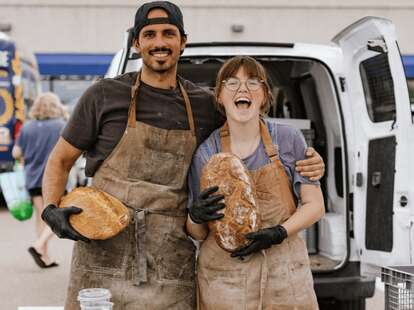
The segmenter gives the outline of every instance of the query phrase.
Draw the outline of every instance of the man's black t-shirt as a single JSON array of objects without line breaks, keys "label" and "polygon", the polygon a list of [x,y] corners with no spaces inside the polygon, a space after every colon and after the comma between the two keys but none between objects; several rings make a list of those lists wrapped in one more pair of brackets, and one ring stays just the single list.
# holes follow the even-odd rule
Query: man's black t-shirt
[{"label": "man's black t-shirt", "polygon": [[[112,79],[103,79],[97,82],[87,89],[78,102],[62,134],[63,138],[73,146],[86,152],[87,159],[85,172],[87,176],[93,176],[95,172],[119,142],[126,127],[131,95],[131,86],[135,83],[137,72],[122,75]],[[137,120],[156,127],[167,129],[189,130],[189,125],[184,100],[178,87],[174,90],[160,89],[141,83],[137,101]],[[198,145],[206,139],[212,131],[222,125],[223,119],[215,107],[213,94],[179,77],[180,82],[182,83],[188,94],[192,108],[196,129]]]}]

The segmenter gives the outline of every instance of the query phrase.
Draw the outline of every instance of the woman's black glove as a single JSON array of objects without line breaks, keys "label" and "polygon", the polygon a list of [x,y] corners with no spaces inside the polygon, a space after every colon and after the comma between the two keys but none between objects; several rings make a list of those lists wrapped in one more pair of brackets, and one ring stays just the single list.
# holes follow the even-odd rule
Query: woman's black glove
[{"label": "woman's black glove", "polygon": [[230,257],[241,257],[246,256],[255,252],[257,252],[263,249],[267,249],[276,244],[280,244],[283,240],[287,238],[287,232],[285,228],[281,225],[277,225],[277,226],[260,230],[256,232],[249,233],[245,235],[246,238],[253,241],[250,244],[232,253]]},{"label": "woman's black glove", "polygon": [[49,204],[43,211],[41,215],[42,220],[46,223],[59,238],[63,238],[70,239],[76,241],[80,240],[86,242],[90,242],[90,239],[83,236],[73,229],[69,222],[70,215],[75,214],[79,214],[83,210],[77,207],[59,208],[52,204]]},{"label": "woman's black glove", "polygon": [[190,205],[188,209],[189,215],[191,219],[194,223],[201,224],[209,221],[216,220],[222,218],[224,214],[217,213],[217,211],[223,209],[226,204],[218,202],[224,199],[224,195],[210,195],[218,190],[218,186],[206,188],[198,197],[197,200]]}]

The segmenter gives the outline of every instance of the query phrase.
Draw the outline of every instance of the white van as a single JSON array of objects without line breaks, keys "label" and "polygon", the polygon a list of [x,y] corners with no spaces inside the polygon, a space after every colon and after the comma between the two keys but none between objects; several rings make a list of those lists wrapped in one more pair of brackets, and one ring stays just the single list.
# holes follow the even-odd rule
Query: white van
[{"label": "white van", "polygon": [[[227,58],[237,55],[249,55],[260,61],[266,68],[274,88],[276,106],[271,109],[269,116],[300,127],[308,140],[323,157],[326,164],[326,175],[321,181],[326,203],[326,216],[305,233],[315,281],[315,287],[321,309],[365,309],[365,298],[373,296],[375,286],[374,277],[362,276],[361,270],[366,266],[405,265],[413,263],[414,247],[413,217],[414,211],[414,145],[413,111],[410,106],[406,80],[397,42],[394,26],[390,20],[374,17],[366,17],[349,26],[337,35],[330,45],[317,45],[294,43],[219,42],[189,44],[179,61],[179,74],[203,87],[212,88],[219,68]],[[107,75],[111,77],[139,69],[142,63],[140,57],[131,48],[131,35],[125,41],[125,46],[114,58]]]}]

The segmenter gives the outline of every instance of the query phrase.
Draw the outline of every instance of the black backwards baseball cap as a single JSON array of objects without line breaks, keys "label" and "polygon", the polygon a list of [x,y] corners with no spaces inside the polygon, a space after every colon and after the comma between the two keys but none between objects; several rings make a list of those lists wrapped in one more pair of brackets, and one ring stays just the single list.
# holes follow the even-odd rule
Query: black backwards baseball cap
[{"label": "black backwards baseball cap", "polygon": [[[186,37],[186,34],[184,30],[183,16],[180,8],[176,5],[168,1],[155,1],[146,3],[139,7],[136,13],[135,18],[133,32],[134,38],[138,37],[141,30],[144,27],[151,24],[171,24],[176,26],[179,30],[182,36]],[[157,8],[163,9],[167,13],[168,17],[156,18],[152,18],[150,19],[147,17],[150,10],[154,9]]]}]

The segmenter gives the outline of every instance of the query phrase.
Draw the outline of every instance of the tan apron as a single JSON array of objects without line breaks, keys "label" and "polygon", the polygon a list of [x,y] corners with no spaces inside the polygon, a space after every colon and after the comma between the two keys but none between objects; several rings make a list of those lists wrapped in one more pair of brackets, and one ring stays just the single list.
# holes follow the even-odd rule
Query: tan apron
[{"label": "tan apron", "polygon": [[187,174],[196,145],[196,139],[194,121],[188,96],[180,82],[179,86],[185,102],[190,130],[168,130],[155,127],[136,121],[136,100],[139,88],[139,73],[136,82],[132,89],[132,97],[128,115],[127,127],[119,143],[97,171],[93,179],[94,186],[118,198],[131,209],[132,222],[125,230],[115,237],[104,241],[76,242],[72,258],[71,275],[65,309],[80,309],[76,299],[79,289],[91,287],[102,287],[111,290],[115,310],[174,309],[179,310],[194,309],[195,303],[194,272],[194,246],[184,231],[186,216],[187,193],[186,182]]},{"label": "tan apron", "polygon": [[[295,309],[319,309],[313,287],[313,281],[306,246],[301,238],[297,235],[290,236],[279,245],[275,245],[270,248],[248,256],[242,260],[238,258],[231,258],[229,253],[221,249],[215,241],[214,236],[210,233],[206,240],[202,243],[198,260],[197,278],[198,282],[198,310],[220,310]],[[289,179],[278,157],[277,146],[273,145],[267,126],[261,121],[261,137],[267,154],[272,162],[254,171],[250,171],[255,184],[263,228],[274,226],[283,222],[291,216],[296,210],[296,204]],[[227,123],[221,128],[221,143],[223,152],[231,152],[229,131]]]}]

